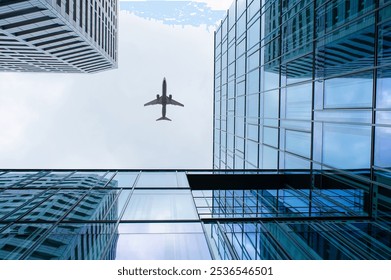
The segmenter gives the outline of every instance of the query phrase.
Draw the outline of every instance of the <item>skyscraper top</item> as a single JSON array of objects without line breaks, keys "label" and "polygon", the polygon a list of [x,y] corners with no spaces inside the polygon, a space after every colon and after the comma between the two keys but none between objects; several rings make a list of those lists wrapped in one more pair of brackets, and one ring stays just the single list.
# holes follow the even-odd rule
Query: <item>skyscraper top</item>
[{"label": "skyscraper top", "polygon": [[0,71],[27,72],[53,72],[93,73],[117,67],[117,34],[118,6],[117,1],[102,1],[92,0],[88,1],[32,0],[16,0],[14,1],[1,1],[0,6]]}]

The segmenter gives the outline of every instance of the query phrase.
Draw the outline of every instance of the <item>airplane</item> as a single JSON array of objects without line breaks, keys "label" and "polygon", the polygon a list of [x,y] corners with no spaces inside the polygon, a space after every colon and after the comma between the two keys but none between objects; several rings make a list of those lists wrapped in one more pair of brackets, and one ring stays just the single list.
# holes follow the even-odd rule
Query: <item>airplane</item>
[{"label": "airplane", "polygon": [[166,105],[175,105],[184,107],[184,105],[172,99],[172,95],[170,94],[167,98],[167,85],[165,77],[163,80],[162,91],[162,95],[161,97],[158,93],[156,99],[145,104],[143,105],[145,106],[161,104],[162,106],[162,117],[157,119],[156,121],[165,120],[171,121],[171,119],[167,118],[166,115]]}]

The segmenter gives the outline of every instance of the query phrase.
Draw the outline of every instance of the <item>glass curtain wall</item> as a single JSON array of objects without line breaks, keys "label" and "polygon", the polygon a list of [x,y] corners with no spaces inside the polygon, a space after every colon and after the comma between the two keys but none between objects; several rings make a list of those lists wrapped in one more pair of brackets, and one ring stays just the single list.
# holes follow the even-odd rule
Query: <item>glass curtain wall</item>
[{"label": "glass curtain wall", "polygon": [[302,1],[280,0],[235,0],[215,33],[214,131],[214,147],[213,168],[218,169],[266,169],[279,170],[296,169],[333,171],[333,177],[370,193],[370,199],[378,202],[378,206],[370,210],[371,217],[386,219],[391,210],[391,140],[391,105],[390,84],[391,62],[391,2],[382,0],[359,0],[355,1],[333,0],[308,0]]}]

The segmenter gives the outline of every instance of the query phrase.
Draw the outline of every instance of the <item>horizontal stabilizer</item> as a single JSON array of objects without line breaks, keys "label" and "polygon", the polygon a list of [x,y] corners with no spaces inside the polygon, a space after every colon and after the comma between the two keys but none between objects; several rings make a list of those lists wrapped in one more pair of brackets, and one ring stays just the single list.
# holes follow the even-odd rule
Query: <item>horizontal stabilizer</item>
[{"label": "horizontal stabilizer", "polygon": [[166,117],[162,117],[158,119],[155,121],[166,120],[170,121],[172,120]]}]

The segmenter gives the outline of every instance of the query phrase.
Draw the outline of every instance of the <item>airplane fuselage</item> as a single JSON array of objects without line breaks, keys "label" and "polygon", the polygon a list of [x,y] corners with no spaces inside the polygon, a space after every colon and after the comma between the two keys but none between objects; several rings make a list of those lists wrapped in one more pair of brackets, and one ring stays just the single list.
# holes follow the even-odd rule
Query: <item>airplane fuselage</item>
[{"label": "airplane fuselage", "polygon": [[158,119],[157,120],[157,121],[162,120],[166,120],[171,121],[170,119],[166,117],[166,105],[174,105],[181,106],[183,107],[184,105],[177,101],[176,101],[173,99],[171,93],[168,97],[167,94],[167,83],[165,78],[163,79],[162,90],[162,96],[161,96],[158,94],[157,93],[156,99],[149,102],[143,105],[145,106],[154,105],[158,105],[156,104],[162,105],[162,117]]},{"label": "airplane fuselage", "polygon": [[167,84],[165,78],[163,79],[162,90],[162,114],[163,118],[166,117],[166,113],[167,97]]}]

